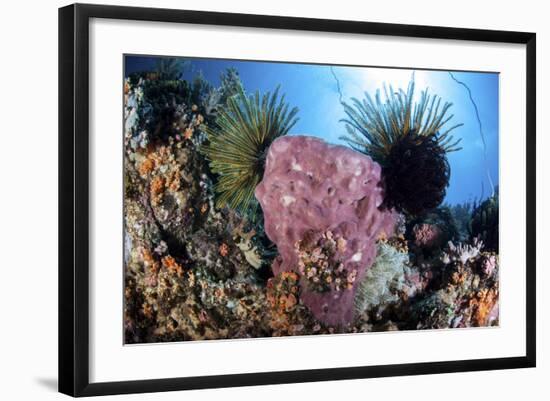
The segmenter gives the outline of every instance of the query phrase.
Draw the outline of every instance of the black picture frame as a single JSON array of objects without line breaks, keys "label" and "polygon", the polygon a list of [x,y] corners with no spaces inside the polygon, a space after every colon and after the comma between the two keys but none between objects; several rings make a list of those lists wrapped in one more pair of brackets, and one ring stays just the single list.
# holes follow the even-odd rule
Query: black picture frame
[{"label": "black picture frame", "polygon": [[[535,282],[536,207],[535,203],[536,83],[536,34],[532,33],[347,21],[194,11],[80,4],[59,8],[59,391],[72,396],[87,396],[274,384],[351,379],[534,367],[536,363],[536,305]],[[526,323],[526,355],[518,357],[339,368],[287,371],[113,382],[89,383],[89,258],[89,141],[89,81],[89,22],[91,18],[150,21],[228,26],[378,35],[523,44],[526,48],[526,107],[527,193],[526,228],[527,232]]]}]

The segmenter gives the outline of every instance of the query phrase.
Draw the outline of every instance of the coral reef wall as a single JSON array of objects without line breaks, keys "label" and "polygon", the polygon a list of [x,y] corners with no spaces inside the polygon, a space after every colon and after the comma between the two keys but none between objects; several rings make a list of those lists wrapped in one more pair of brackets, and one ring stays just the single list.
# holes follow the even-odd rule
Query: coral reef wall
[{"label": "coral reef wall", "polygon": [[[241,216],[227,209],[217,210],[214,205],[213,177],[209,171],[207,161],[199,150],[205,139],[204,127],[213,120],[204,102],[212,97],[212,89],[206,85],[192,86],[183,80],[167,81],[152,77],[125,81],[125,252],[125,342],[133,343],[270,336],[269,311],[264,282],[254,273],[262,264],[263,253],[254,231]],[[199,86],[211,92],[199,93]],[[193,96],[199,102],[194,105]]]}]

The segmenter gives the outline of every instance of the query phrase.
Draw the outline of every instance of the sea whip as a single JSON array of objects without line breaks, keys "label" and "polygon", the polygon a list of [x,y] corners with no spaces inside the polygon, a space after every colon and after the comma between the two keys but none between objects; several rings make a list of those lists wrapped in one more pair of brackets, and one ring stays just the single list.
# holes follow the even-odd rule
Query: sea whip
[{"label": "sea whip", "polygon": [[474,107],[475,112],[479,127],[480,136],[482,141],[483,146],[484,160],[485,168],[489,183],[491,187],[492,195],[493,197],[495,192],[494,186],[489,170],[488,166],[487,151],[487,147],[479,112],[477,105],[474,100],[470,89],[467,84],[459,80],[449,71],[449,75],[455,82],[464,87],[467,91],[471,102]]}]

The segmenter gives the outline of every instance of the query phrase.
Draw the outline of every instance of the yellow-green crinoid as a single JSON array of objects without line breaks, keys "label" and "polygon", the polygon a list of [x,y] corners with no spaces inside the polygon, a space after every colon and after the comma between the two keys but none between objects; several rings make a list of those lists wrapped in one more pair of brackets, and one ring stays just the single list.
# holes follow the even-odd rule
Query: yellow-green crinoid
[{"label": "yellow-green crinoid", "polygon": [[272,142],[277,138],[287,134],[297,121],[297,108],[290,109],[283,96],[279,100],[279,87],[273,93],[267,92],[262,97],[258,91],[253,95],[248,96],[242,91],[229,98],[226,106],[222,109],[217,117],[215,126],[206,128],[209,142],[205,148],[205,153],[210,162],[211,170],[218,175],[218,180],[215,186],[217,207],[227,206],[238,211],[244,215],[254,215],[258,205],[254,197],[254,191],[263,176],[267,151]]}]

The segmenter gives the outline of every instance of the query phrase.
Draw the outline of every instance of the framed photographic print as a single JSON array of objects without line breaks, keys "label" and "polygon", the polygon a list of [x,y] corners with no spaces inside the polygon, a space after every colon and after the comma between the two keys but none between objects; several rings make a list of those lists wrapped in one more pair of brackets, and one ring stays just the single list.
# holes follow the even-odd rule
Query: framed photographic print
[{"label": "framed photographic print", "polygon": [[84,396],[530,367],[535,366],[535,33],[530,33],[79,4],[59,9],[59,391],[74,396]]}]

